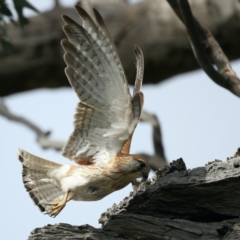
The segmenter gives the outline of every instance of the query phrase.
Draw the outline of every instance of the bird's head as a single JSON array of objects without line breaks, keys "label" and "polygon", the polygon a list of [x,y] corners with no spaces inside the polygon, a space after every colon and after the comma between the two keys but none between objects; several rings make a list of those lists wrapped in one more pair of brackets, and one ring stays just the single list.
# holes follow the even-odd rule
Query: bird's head
[{"label": "bird's head", "polygon": [[142,177],[143,179],[147,179],[150,171],[150,167],[147,161],[140,155],[127,155],[129,156],[125,157],[125,161],[122,162],[122,166],[121,167],[124,172],[129,173],[132,177],[134,179]]}]

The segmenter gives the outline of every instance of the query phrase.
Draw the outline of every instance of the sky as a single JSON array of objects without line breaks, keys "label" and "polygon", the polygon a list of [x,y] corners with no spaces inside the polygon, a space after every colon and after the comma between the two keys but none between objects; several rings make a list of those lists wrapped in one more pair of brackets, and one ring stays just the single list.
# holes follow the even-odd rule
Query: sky
[{"label": "sky", "polygon": [[[143,91],[145,98],[144,109],[157,115],[161,123],[163,134],[163,140],[167,158],[170,161],[183,157],[188,169],[203,166],[210,161],[217,159],[224,160],[228,157],[233,155],[240,145],[240,135],[238,129],[240,118],[240,100],[231,93],[215,84],[201,69],[189,73],[176,76],[163,84],[143,86]],[[101,214],[114,203],[118,204],[124,197],[130,195],[131,185],[110,195],[99,201],[93,202],[80,202],[70,201],[61,213],[55,218],[43,215],[33,203],[23,185],[21,173],[22,168],[17,156],[18,147],[41,157],[60,163],[73,164],[69,160],[62,157],[60,152],[53,150],[42,150],[36,142],[34,133],[24,126],[6,119],[0,116],[0,144],[1,148],[0,155],[3,167],[0,168],[0,185],[1,189],[0,208],[0,224],[1,228],[0,239],[22,240],[26,239],[34,228],[62,222],[77,225],[89,224],[95,227],[100,227],[98,220]],[[73,116],[78,100],[73,90],[67,87],[56,89],[41,89],[12,95],[2,99],[13,113],[23,116],[36,124],[45,131],[51,130],[53,139],[66,141],[73,129]],[[140,123],[135,132],[132,143],[131,154],[140,152],[153,153],[153,147],[151,139],[151,126],[146,123]],[[240,77],[240,60],[231,63],[233,68]]]},{"label": "sky", "polygon": [[[39,1],[33,0],[28,0],[28,2],[32,4],[38,11],[43,12],[51,9],[54,5],[55,0],[37,0]],[[59,0],[59,3],[63,6],[68,7],[72,7],[76,4],[77,0]],[[30,9],[26,8],[24,8],[24,15],[27,16],[32,16],[36,14],[35,12]],[[5,0],[10,8],[13,9],[13,1],[11,0]],[[129,0],[129,2],[134,4],[135,3],[142,1],[143,0]],[[15,13],[14,16],[16,16]]]}]

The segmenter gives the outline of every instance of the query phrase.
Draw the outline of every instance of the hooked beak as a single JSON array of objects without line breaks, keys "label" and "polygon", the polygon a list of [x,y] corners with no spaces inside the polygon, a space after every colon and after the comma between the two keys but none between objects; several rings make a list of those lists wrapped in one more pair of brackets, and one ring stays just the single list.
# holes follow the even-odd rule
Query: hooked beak
[{"label": "hooked beak", "polygon": [[149,172],[144,171],[140,171],[142,172],[142,176],[143,180],[147,180],[149,173]]}]

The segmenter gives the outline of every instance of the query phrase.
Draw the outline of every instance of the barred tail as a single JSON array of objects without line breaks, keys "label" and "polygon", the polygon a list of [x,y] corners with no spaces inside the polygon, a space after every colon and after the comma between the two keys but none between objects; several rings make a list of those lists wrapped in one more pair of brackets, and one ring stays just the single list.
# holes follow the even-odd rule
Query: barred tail
[{"label": "barred tail", "polygon": [[51,171],[62,166],[61,164],[56,163],[40,158],[25,151],[21,149],[19,149],[18,157],[23,166],[22,176],[24,185],[30,196],[42,212],[47,212],[51,208],[48,204],[52,202],[57,198],[64,198],[64,193],[61,189],[57,180],[49,177],[48,174]]}]

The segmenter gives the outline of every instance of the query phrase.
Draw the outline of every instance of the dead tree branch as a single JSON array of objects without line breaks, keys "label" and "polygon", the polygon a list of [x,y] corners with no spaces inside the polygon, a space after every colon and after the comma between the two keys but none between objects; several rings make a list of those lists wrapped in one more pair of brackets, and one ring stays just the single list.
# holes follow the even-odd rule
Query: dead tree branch
[{"label": "dead tree branch", "polygon": [[107,212],[103,213],[99,221],[103,225],[99,230],[88,225],[80,226],[73,226],[65,224],[48,225],[42,228],[38,228],[33,231],[29,238],[30,240],[43,239],[47,240],[52,238],[53,235],[60,239],[83,239],[96,240],[105,239],[109,240],[118,239],[167,239],[190,240],[194,239],[198,240],[209,239],[218,240],[222,239],[227,240],[240,239],[240,224],[239,220],[240,208],[240,192],[239,188],[240,178],[240,157],[236,157],[224,162],[218,160],[211,163],[204,167],[199,167],[191,170],[187,170],[182,159],[173,162],[170,166],[156,172],[156,175],[153,180],[141,184],[138,189],[133,192],[118,205],[114,204]]},{"label": "dead tree branch", "polygon": [[5,104],[1,101],[0,104],[0,115],[12,121],[23,124],[24,125],[31,130],[36,134],[36,139],[40,146],[45,149],[48,148],[52,148],[57,150],[61,150],[64,143],[60,141],[52,140],[49,139],[50,133],[52,132],[45,132],[41,130],[38,126],[26,119],[22,117],[15,114],[11,113]]},{"label": "dead tree branch", "polygon": [[162,168],[166,165],[168,165],[168,162],[165,155],[164,150],[161,130],[160,123],[156,115],[155,114],[151,114],[144,110],[142,113],[141,117],[141,121],[150,123],[152,126],[152,138],[154,149],[154,155],[150,155],[143,153],[141,153],[148,161],[150,163],[151,169],[155,170],[155,171],[160,168]]},{"label": "dead tree branch", "polygon": [[[186,27],[189,37],[190,41],[195,57],[200,65],[206,73],[214,82],[230,91],[237,96],[240,97],[240,80],[232,69],[228,59],[225,55],[218,43],[210,31],[202,26],[196,19],[193,15],[188,1],[174,0],[167,0],[176,14]],[[218,70],[216,70],[210,61],[206,53],[206,49],[210,52],[211,60],[216,66]]]}]

